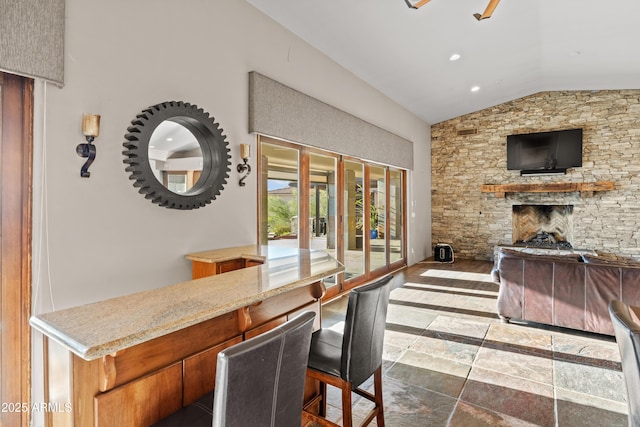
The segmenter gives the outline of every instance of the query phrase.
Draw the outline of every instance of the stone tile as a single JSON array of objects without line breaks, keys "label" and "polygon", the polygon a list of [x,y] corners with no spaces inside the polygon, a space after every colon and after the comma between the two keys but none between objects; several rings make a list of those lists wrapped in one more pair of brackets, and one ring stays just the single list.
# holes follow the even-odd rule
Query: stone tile
[{"label": "stone tile", "polygon": [[513,351],[511,347],[495,348],[489,348],[481,347],[474,362],[475,366],[498,372],[504,374],[546,384],[553,385],[553,361],[550,355],[530,354]]},{"label": "stone tile", "polygon": [[622,372],[615,370],[560,360],[554,360],[555,380],[556,387],[590,395],[615,401],[624,402],[626,398],[626,392],[624,380]]},{"label": "stone tile", "polygon": [[539,424],[522,420],[518,418],[499,413],[464,402],[458,402],[453,414],[448,425],[450,427],[498,427],[502,426],[517,427],[521,427],[538,426]]},{"label": "stone tile", "polygon": [[447,359],[470,365],[473,361],[488,327],[488,324],[465,319],[454,318],[447,316],[438,316],[421,336],[409,347],[411,350],[442,358]]},{"label": "stone tile", "polygon": [[459,396],[471,368],[471,366],[456,362],[451,360],[440,358],[408,350],[387,372],[386,377],[411,385],[424,388],[456,398]]},{"label": "stone tile", "polygon": [[479,368],[473,367],[461,396],[462,401],[484,408],[497,413],[503,414],[542,426],[547,426],[551,427],[555,425],[554,400],[553,387],[551,386]]},{"label": "stone tile", "polygon": [[557,406],[558,426],[562,427],[602,426],[612,427],[617,426],[623,427],[628,425],[627,414],[627,407],[626,403],[617,402],[588,395],[558,388],[556,392]]},{"label": "stone tile", "polygon": [[[456,399],[418,387],[407,384],[385,377],[383,381],[383,398],[385,418],[385,425],[392,427],[444,426],[453,410],[456,403]],[[361,422],[371,406],[367,401],[363,399],[354,406],[354,426]]]},{"label": "stone tile", "polygon": [[411,333],[407,333],[403,332],[386,330],[384,337],[384,346],[391,346],[403,349],[407,349],[416,342],[419,337]]},{"label": "stone tile", "polygon": [[491,325],[486,335],[486,345],[493,343],[500,346],[509,346],[512,351],[526,353],[535,353],[539,350],[549,355],[552,350],[552,339],[551,334],[547,331],[515,324],[496,323]]},{"label": "stone tile", "polygon": [[553,348],[556,359],[571,361],[578,363],[621,370],[620,355],[618,345],[613,337],[594,337],[588,338],[564,334],[555,334],[553,337]]},{"label": "stone tile", "polygon": [[402,325],[408,327],[414,328],[418,330],[425,330],[429,325],[438,315],[434,313],[430,313],[420,309],[398,305],[390,304],[389,306],[386,320],[388,324]]},{"label": "stone tile", "polygon": [[406,348],[400,347],[385,343],[384,345],[382,358],[383,360],[383,365],[391,365],[397,361],[407,350]]}]

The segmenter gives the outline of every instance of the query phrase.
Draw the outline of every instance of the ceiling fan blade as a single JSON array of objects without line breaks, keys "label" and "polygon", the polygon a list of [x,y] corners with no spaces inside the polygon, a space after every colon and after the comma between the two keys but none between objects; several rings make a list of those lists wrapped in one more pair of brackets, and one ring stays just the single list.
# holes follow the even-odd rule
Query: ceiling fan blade
[{"label": "ceiling fan blade", "polygon": [[479,20],[490,18],[498,5],[500,1],[501,0],[490,0],[490,1],[482,15],[478,14],[479,13],[474,14],[474,17]]},{"label": "ceiling fan blade", "polygon": [[421,7],[430,1],[431,0],[420,0],[414,4],[412,4],[408,1],[410,0],[405,0],[405,1],[410,8],[417,9]]}]

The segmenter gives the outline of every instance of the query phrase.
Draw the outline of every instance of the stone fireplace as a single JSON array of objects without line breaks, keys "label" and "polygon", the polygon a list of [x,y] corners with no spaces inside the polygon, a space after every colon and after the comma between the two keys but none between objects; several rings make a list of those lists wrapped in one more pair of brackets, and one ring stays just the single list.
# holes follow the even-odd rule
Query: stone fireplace
[{"label": "stone fireplace", "polygon": [[513,205],[512,210],[512,237],[514,245],[529,246],[547,248],[571,248],[573,239],[573,205]]}]

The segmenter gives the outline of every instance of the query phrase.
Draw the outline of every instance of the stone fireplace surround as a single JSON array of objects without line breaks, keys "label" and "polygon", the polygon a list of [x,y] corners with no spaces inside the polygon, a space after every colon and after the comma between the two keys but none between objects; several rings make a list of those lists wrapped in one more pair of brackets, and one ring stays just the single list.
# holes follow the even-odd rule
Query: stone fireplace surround
[{"label": "stone fireplace surround", "polygon": [[[614,91],[573,91],[543,92],[433,125],[431,129],[432,140],[431,155],[432,170],[431,191],[432,217],[432,241],[450,243],[458,256],[479,259],[492,259],[495,246],[513,244],[512,210],[514,205],[573,205],[571,244],[575,247],[640,259],[640,131],[640,89]],[[566,175],[521,177],[518,172],[506,170],[506,136],[510,134],[573,128],[583,127],[583,167],[568,170]],[[518,184],[543,184],[612,181],[615,189],[583,196],[579,191],[560,193],[508,193],[502,197],[479,191],[485,183]],[[478,132],[461,132],[472,129]]]}]

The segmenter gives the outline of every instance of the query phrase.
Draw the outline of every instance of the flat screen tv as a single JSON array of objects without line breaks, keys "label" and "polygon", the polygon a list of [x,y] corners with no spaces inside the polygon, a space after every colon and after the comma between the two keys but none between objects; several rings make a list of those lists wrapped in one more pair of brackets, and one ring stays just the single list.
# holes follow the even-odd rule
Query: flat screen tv
[{"label": "flat screen tv", "polygon": [[522,175],[531,174],[556,173],[566,173],[567,168],[582,167],[582,129],[565,130],[523,134],[511,135],[507,136],[507,170],[520,170]]}]

